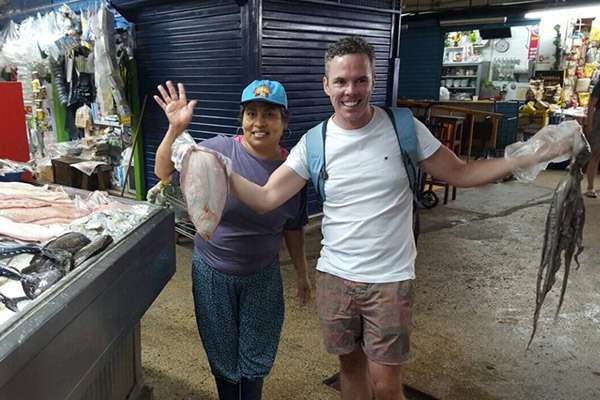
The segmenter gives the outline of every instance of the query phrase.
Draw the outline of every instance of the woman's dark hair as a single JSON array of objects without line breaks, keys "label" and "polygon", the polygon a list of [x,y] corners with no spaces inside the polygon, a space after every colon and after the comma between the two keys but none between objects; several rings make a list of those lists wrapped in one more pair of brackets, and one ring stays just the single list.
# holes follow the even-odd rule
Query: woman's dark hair
[{"label": "woman's dark hair", "polygon": [[[289,125],[289,121],[291,116],[290,111],[284,108],[284,107],[273,104],[272,105],[273,107],[277,107],[279,110],[281,114],[282,119],[286,125]],[[243,117],[245,110],[246,107],[249,103],[250,102],[241,104],[240,109],[239,118],[240,126],[243,122]]]}]

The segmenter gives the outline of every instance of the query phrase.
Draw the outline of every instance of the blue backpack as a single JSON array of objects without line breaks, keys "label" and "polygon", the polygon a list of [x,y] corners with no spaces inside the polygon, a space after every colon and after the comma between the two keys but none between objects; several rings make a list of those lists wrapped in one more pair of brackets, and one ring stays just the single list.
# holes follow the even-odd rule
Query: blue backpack
[{"label": "blue backpack", "polygon": [[[419,177],[417,153],[417,137],[412,112],[406,108],[390,108],[383,108],[391,119],[398,141],[401,153],[402,161],[408,176],[410,188],[413,194],[414,203],[416,202],[419,183]],[[314,187],[321,202],[325,201],[326,195],[324,188],[324,183],[328,178],[328,174],[326,170],[326,159],[325,148],[327,125],[328,119],[308,130],[306,137],[306,144],[308,165],[310,177]],[[417,204],[413,204],[413,229],[416,239],[418,235],[418,215],[416,212],[418,208]]]}]

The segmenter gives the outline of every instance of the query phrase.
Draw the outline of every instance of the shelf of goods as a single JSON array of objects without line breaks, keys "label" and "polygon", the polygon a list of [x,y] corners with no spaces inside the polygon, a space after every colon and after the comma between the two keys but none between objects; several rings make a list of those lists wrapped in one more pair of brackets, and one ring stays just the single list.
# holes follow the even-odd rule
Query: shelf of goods
[{"label": "shelf of goods", "polygon": [[479,96],[480,89],[482,81],[486,79],[488,75],[490,66],[490,62],[478,62],[476,63],[444,63],[442,67],[442,72],[440,86],[446,87],[451,93],[451,100],[470,100],[474,96]]},{"label": "shelf of goods", "polygon": [[520,111],[518,115],[518,126],[517,124],[518,133],[517,140],[526,140],[549,123],[549,116],[547,110],[538,110],[534,112],[526,112]]},{"label": "shelf of goods", "polygon": [[[21,399],[36,400],[59,399],[77,400],[112,399],[134,399],[141,398],[143,385],[140,352],[140,319],[175,272],[174,220],[172,211],[154,206],[147,218],[122,238],[111,245],[98,257],[86,261],[10,318],[0,325],[0,399]],[[135,202],[119,199],[120,202]]]}]

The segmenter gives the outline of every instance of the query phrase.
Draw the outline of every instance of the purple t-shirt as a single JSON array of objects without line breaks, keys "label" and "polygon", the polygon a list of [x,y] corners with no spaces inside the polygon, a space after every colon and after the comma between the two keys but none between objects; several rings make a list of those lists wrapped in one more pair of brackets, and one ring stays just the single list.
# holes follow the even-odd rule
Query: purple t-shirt
[{"label": "purple t-shirt", "polygon": [[[298,230],[307,222],[305,189],[280,207],[268,213],[259,215],[241,202],[234,196],[228,196],[221,220],[210,240],[205,241],[199,235],[195,236],[195,251],[211,266],[221,272],[233,275],[251,275],[271,265],[277,261],[282,242],[282,234],[284,230]],[[245,178],[261,186],[265,184],[273,171],[283,163],[283,160],[265,160],[256,157],[247,152],[243,144],[228,137],[216,137],[200,143],[201,145],[219,152],[230,158],[232,162],[232,169]]]}]

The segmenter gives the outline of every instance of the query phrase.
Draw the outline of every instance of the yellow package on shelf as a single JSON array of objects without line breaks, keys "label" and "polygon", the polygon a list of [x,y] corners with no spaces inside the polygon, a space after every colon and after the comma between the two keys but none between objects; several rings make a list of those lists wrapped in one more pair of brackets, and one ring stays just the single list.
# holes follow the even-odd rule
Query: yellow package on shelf
[{"label": "yellow package on shelf", "polygon": [[535,129],[537,126],[540,129],[548,124],[549,120],[549,115],[547,111],[537,111],[533,113],[525,112],[527,113],[519,112],[518,125],[519,128],[524,128]]},{"label": "yellow package on shelf", "polygon": [[121,114],[120,119],[121,124],[125,125],[126,126],[131,126],[131,115],[122,115]]},{"label": "yellow package on shelf", "polygon": [[588,92],[581,92],[583,93],[578,93],[578,97],[579,105],[583,107],[587,106],[589,102],[591,94]]},{"label": "yellow package on shelf", "polygon": [[519,111],[520,114],[535,114],[537,111],[534,105],[535,104],[532,100],[521,107]]},{"label": "yellow package on shelf", "polygon": [[596,69],[596,64],[592,63],[588,63],[584,65],[583,73],[585,78],[591,78],[593,74]]}]

